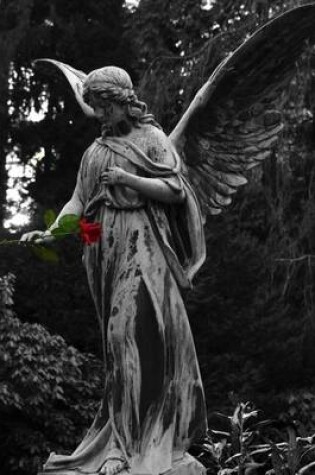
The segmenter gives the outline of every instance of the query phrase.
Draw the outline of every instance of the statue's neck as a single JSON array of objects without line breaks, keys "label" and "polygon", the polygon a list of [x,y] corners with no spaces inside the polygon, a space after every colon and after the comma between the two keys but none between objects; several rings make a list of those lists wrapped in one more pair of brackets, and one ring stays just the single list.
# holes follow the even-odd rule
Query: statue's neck
[{"label": "statue's neck", "polygon": [[104,138],[112,136],[117,137],[122,137],[127,135],[131,132],[133,127],[132,123],[128,120],[127,119],[123,119],[114,124],[109,124],[111,125],[104,124],[102,127],[102,137]]}]

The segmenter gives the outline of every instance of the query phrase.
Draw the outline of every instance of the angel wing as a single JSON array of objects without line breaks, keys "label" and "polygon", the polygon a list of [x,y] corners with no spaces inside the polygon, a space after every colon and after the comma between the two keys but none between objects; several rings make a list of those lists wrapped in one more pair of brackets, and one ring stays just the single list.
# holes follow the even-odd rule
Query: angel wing
[{"label": "angel wing", "polygon": [[295,72],[295,63],[303,51],[306,40],[315,41],[315,3],[292,9],[265,24],[219,65],[204,85],[198,92],[180,121],[170,135],[171,140],[184,159],[190,180],[196,192],[203,210],[207,214],[219,214],[223,207],[231,203],[231,197],[238,187],[246,183],[244,172],[260,163],[264,159],[269,156],[283,126],[280,113],[273,108]]},{"label": "angel wing", "polygon": [[45,58],[33,60],[34,65],[40,62],[47,62],[52,64],[58,68],[63,72],[71,86],[76,97],[77,101],[85,114],[89,117],[95,117],[94,111],[88,104],[84,102],[83,97],[83,84],[87,76],[83,71],[77,70],[70,66],[66,64],[56,60]]}]

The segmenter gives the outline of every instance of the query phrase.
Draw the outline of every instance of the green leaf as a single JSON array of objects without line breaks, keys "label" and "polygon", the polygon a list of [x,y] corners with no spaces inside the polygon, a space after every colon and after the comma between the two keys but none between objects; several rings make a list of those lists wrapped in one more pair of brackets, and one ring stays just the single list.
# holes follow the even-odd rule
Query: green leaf
[{"label": "green leaf", "polygon": [[54,239],[62,239],[68,235],[69,233],[64,231],[63,229],[58,227],[59,228],[53,228],[55,229],[51,230],[51,234],[56,238]]},{"label": "green leaf", "polygon": [[51,249],[52,248],[47,248],[43,246],[35,246],[31,248],[33,253],[40,259],[47,262],[54,263],[59,263],[59,257],[55,250]]},{"label": "green leaf", "polygon": [[45,211],[44,216],[44,222],[47,228],[49,228],[55,221],[57,217],[57,216],[54,210],[50,209],[49,209]]},{"label": "green leaf", "polygon": [[58,224],[58,228],[62,230],[65,233],[74,233],[79,231],[79,220],[80,220],[79,216],[78,216],[74,214],[69,214],[64,216],[59,220]]},{"label": "green leaf", "polygon": [[78,233],[80,229],[79,223],[80,219],[78,215],[72,214],[67,214],[62,217],[58,222],[58,227],[54,228],[51,232],[53,236],[57,239],[60,239],[66,237],[67,235],[74,234]]}]

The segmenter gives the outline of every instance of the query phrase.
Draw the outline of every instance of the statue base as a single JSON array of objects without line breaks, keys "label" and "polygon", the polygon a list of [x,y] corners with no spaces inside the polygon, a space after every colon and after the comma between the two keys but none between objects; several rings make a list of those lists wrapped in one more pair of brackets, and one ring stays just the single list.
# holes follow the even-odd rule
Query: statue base
[{"label": "statue base", "polygon": [[[187,453],[185,453],[184,457],[173,463],[173,467],[169,470],[162,475],[206,475],[206,468],[199,462],[194,457]],[[131,474],[134,475],[139,475],[137,474]]]},{"label": "statue base", "polygon": [[[199,462],[193,457],[186,452],[185,455],[180,459],[174,461],[173,466],[169,471],[163,472],[163,475],[206,475],[206,468]],[[76,470],[77,469],[66,469],[61,471],[59,470],[48,470],[50,469],[39,472],[38,471],[38,475],[82,475],[86,473],[81,471],[80,469]],[[143,473],[133,472],[129,470],[123,470],[117,475],[152,475],[152,473]],[[99,475],[99,472],[90,472],[89,475]]]}]

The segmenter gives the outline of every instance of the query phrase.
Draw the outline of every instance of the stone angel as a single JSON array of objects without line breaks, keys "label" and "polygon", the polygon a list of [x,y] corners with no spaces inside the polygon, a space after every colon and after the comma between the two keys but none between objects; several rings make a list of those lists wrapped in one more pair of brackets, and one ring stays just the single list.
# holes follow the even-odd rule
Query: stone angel
[{"label": "stone angel", "polygon": [[[79,447],[70,456],[51,454],[41,473],[55,475],[103,474],[114,475],[120,472],[153,475],[177,472],[203,474],[206,469],[188,453],[189,446],[206,435],[207,427],[205,398],[193,340],[181,292],[192,285],[192,279],[204,261],[206,252],[202,216],[219,213],[231,200],[238,187],[246,183],[245,172],[269,156],[282,127],[281,114],[275,110],[275,103],[295,73],[295,63],[303,51],[305,40],[313,41],[315,37],[315,3],[293,9],[268,22],[221,63],[197,94],[173,132],[167,137],[144,103],[137,98],[131,79],[125,70],[112,66],[106,66],[86,74],[58,61],[45,59],[62,70],[69,81],[78,101],[86,115],[99,119],[103,132],[84,153],[72,197],[60,213],[52,229],[65,214],[74,214],[93,222],[102,223],[101,241],[84,246],[84,263],[99,322],[106,366],[103,398],[94,422]],[[45,240],[51,233],[36,231],[23,235],[22,240]]]}]

